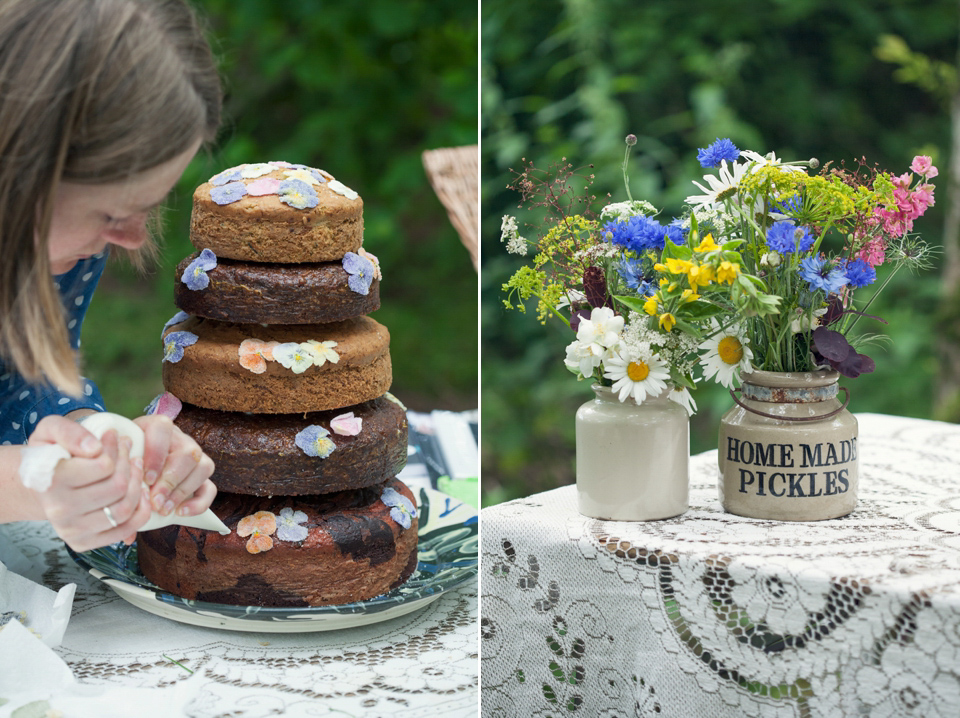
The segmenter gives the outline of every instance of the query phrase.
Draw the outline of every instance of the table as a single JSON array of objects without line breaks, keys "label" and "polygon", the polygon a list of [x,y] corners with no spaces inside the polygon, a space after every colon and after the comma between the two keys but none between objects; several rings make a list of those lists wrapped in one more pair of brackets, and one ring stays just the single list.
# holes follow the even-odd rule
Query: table
[{"label": "table", "polygon": [[816,717],[853,716],[960,716],[960,426],[917,419],[860,414],[860,496],[857,509],[848,517],[813,523],[782,523],[737,517],[723,512],[717,496],[716,450],[692,457],[690,510],[678,518],[646,523],[600,521],[577,514],[575,486],[565,487],[481,511],[481,678],[483,715],[498,718],[564,716]]},{"label": "table", "polygon": [[[343,630],[295,634],[237,632],[186,625],[147,613],[127,603],[71,560],[64,547],[46,522],[26,522],[2,527],[3,537],[22,551],[35,564],[32,579],[56,591],[67,583],[77,583],[72,612],[61,645],[55,649],[82,685],[103,686],[125,701],[131,688],[161,689],[161,693],[135,700],[167,701],[188,694],[185,714],[195,718],[258,718],[271,715],[376,718],[441,716],[475,718],[478,704],[477,587],[475,579],[444,593],[422,610],[383,622]],[[432,485],[423,461],[413,456],[400,477],[412,488]],[[1,667],[11,656],[0,656]],[[121,709],[120,715],[135,715]]]}]

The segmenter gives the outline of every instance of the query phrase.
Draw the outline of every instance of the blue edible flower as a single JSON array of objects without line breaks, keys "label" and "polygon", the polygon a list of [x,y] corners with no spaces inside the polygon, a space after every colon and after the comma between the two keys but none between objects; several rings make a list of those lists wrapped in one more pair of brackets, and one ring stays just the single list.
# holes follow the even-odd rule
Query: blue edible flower
[{"label": "blue edible flower", "polygon": [[241,181],[235,181],[224,185],[212,188],[210,192],[211,199],[219,205],[224,205],[232,203],[239,200],[247,194],[246,185]]},{"label": "blue edible flower", "polygon": [[384,488],[380,498],[385,505],[391,508],[390,513],[390,517],[405,529],[409,529],[412,524],[412,519],[417,517],[417,512],[413,503],[407,498],[392,488]]},{"label": "blue edible flower", "polygon": [[329,437],[329,431],[318,425],[310,425],[298,433],[295,438],[295,443],[303,452],[309,456],[323,459],[328,457],[337,447]]},{"label": "blue edible flower", "polygon": [[276,535],[280,540],[293,542],[297,542],[305,540],[308,534],[308,530],[303,524],[308,520],[308,516],[303,512],[298,510],[296,511],[289,507],[282,508],[277,517],[276,522],[277,526]]},{"label": "blue edible flower", "polygon": [[706,148],[699,148],[697,158],[703,168],[718,168],[723,160],[732,162],[738,159],[740,155],[740,150],[734,146],[731,140],[726,138],[723,139],[717,138],[713,144]]},{"label": "blue edible flower", "polygon": [[187,267],[181,277],[181,281],[191,290],[202,290],[209,286],[210,280],[207,272],[217,267],[217,259],[212,250],[205,248]]},{"label": "blue edible flower", "polygon": [[316,207],[319,202],[319,198],[315,190],[307,183],[302,180],[296,179],[283,180],[279,185],[277,192],[281,201],[297,209],[306,209]]},{"label": "blue edible flower", "polygon": [[375,268],[372,262],[358,254],[353,252],[346,252],[342,260],[342,265],[344,269],[348,274],[348,285],[351,290],[362,295],[367,295],[374,278]]},{"label": "blue edible flower", "polygon": [[185,347],[195,344],[198,340],[197,335],[187,331],[177,331],[167,334],[164,340],[164,352],[163,361],[167,361],[173,363],[179,362],[183,357]]},{"label": "blue edible flower", "polygon": [[229,182],[240,181],[242,174],[242,167],[236,167],[232,168],[229,168],[217,174],[208,181],[215,186],[220,186]]}]

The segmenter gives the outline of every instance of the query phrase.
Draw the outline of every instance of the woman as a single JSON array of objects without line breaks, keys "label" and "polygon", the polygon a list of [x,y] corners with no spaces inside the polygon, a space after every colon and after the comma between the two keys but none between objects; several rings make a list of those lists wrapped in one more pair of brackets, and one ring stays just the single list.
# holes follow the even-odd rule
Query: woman
[{"label": "woman", "polygon": [[[77,350],[83,317],[110,251],[123,250],[138,267],[156,250],[147,232],[151,211],[164,199],[202,143],[214,140],[220,117],[221,91],[212,55],[192,13],[180,0],[0,0],[0,445],[0,522],[45,518],[71,548],[80,552],[122,540],[131,542],[153,508],[163,514],[195,515],[209,507],[216,490],[209,480],[214,463],[165,416],[146,416],[135,419],[146,435],[143,459],[129,459],[129,441],[109,432],[99,441],[75,420],[105,408],[96,386],[79,375]],[[59,444],[72,456],[58,463],[51,488],[41,494],[27,489],[18,482],[20,444]]]}]

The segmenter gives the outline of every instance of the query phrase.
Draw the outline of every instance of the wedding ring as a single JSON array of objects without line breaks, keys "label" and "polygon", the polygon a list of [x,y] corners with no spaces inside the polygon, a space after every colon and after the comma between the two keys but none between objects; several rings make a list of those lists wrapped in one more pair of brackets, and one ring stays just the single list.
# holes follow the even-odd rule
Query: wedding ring
[{"label": "wedding ring", "polygon": [[113,528],[117,528],[119,524],[118,524],[113,515],[109,507],[105,506],[102,510],[107,519]]}]

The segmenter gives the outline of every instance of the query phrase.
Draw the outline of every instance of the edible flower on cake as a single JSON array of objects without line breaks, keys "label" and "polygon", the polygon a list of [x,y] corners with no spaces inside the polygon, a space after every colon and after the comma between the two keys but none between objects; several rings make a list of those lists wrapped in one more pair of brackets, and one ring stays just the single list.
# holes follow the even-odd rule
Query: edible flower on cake
[{"label": "edible flower on cake", "polygon": [[[305,182],[299,179],[289,179],[280,182],[277,192],[281,202],[298,209],[302,209],[315,208],[319,203],[319,198],[313,188]],[[214,195],[211,190],[211,197]]]},{"label": "edible flower on cake", "polygon": [[215,254],[209,249],[205,248],[186,268],[181,277],[181,281],[191,290],[201,290],[209,287],[210,279],[207,273],[217,267],[217,259]]},{"label": "edible flower on cake", "polygon": [[356,436],[362,431],[362,417],[356,417],[352,411],[333,418],[330,422],[330,427],[334,433],[345,436]]},{"label": "edible flower on cake", "polygon": [[178,362],[182,359],[185,347],[190,346],[196,343],[198,339],[198,335],[185,331],[177,331],[167,334],[164,340],[164,352],[163,361],[174,363]]},{"label": "edible flower on cake", "polygon": [[412,524],[412,519],[417,517],[417,513],[416,508],[410,500],[392,488],[386,487],[383,491],[380,498],[384,505],[391,507],[390,517],[405,529],[409,529]]},{"label": "edible flower on cake", "polygon": [[273,351],[280,343],[276,341],[264,341],[250,337],[239,344],[239,361],[241,366],[256,374],[264,373],[266,369],[266,361],[274,361]]},{"label": "edible flower on cake", "polygon": [[295,438],[295,443],[303,452],[309,456],[323,459],[328,457],[336,448],[335,444],[329,437],[330,432],[326,429],[318,425],[311,425],[298,432]]},{"label": "edible flower on cake", "polygon": [[240,520],[237,527],[237,534],[242,537],[250,537],[246,544],[246,548],[249,553],[254,554],[270,550],[273,546],[273,541],[270,537],[277,529],[276,516],[270,511],[259,511],[252,515],[249,515]]},{"label": "edible flower on cake", "polygon": [[343,257],[342,262],[343,269],[349,274],[348,280],[348,284],[351,290],[359,294],[364,295],[368,294],[371,285],[374,279],[376,273],[376,269],[373,263],[367,258],[357,253],[351,252],[346,252]]},{"label": "edible flower on cake", "polygon": [[307,528],[303,525],[308,519],[307,514],[299,510],[295,511],[289,507],[281,509],[277,518],[277,538],[284,541],[297,542],[305,540],[308,534]]}]

